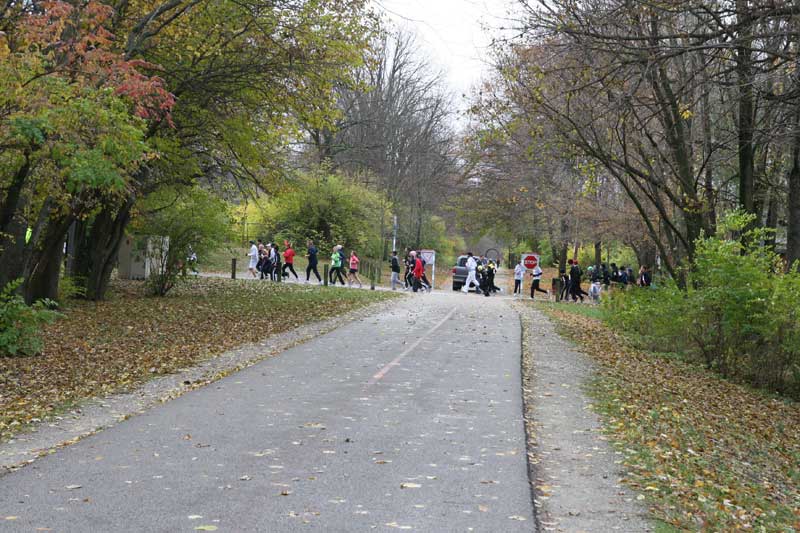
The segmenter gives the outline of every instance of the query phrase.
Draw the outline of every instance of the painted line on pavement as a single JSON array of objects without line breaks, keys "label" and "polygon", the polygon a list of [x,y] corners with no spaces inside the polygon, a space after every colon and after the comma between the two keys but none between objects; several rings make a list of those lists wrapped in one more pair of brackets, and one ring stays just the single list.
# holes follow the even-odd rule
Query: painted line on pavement
[{"label": "painted line on pavement", "polygon": [[368,383],[369,385],[373,385],[383,378],[393,367],[398,366],[400,362],[420,344],[424,340],[437,330],[446,322],[450,319],[457,309],[454,307],[444,318],[413,343],[405,350],[393,360],[383,367],[380,371],[376,373]]}]

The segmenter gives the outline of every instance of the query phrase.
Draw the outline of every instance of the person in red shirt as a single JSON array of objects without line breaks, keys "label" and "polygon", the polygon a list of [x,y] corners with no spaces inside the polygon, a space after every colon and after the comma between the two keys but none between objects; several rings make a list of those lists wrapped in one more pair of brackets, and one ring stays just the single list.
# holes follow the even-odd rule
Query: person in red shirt
[{"label": "person in red shirt", "polygon": [[286,242],[287,245],[285,250],[283,253],[284,263],[282,271],[283,278],[287,277],[287,268],[293,274],[296,280],[299,278],[293,266],[293,261],[295,253],[290,242]]},{"label": "person in red shirt", "polygon": [[411,254],[414,261],[414,266],[412,272],[414,280],[413,288],[413,292],[417,292],[421,287],[422,278],[424,274],[424,270],[421,259],[417,255],[416,251],[412,251]]}]

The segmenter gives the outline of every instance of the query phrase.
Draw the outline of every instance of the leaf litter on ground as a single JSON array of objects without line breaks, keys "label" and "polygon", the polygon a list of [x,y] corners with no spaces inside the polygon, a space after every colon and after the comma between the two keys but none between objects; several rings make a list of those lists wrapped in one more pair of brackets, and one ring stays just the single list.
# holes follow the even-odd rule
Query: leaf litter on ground
[{"label": "leaf litter on ground", "polygon": [[722,379],[701,367],[673,358],[639,351],[601,321],[563,306],[541,306],[560,326],[560,332],[572,338],[599,364],[599,372],[589,391],[615,445],[625,456],[626,477],[623,481],[641,493],[638,498],[645,500],[656,518],[680,529],[720,531],[745,530],[787,532],[800,530],[800,404],[769,395]]},{"label": "leaf litter on ground", "polygon": [[334,317],[363,306],[395,296],[391,293],[375,291],[325,289],[317,286],[238,280],[199,278],[178,286],[166,298],[146,297],[143,282],[115,281],[108,302],[71,301],[62,319],[44,328],[45,348],[39,356],[0,358],[0,443],[35,423],[64,411],[86,399],[128,390],[156,376],[175,372],[243,344],[260,341],[269,336],[312,322]]}]

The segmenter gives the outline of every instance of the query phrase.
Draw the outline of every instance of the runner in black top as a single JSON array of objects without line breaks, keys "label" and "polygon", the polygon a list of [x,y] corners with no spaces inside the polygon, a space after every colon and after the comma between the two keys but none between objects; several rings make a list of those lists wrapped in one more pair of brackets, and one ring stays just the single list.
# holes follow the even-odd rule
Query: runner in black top
[{"label": "runner in black top", "polygon": [[312,240],[307,240],[307,249],[308,265],[306,269],[306,282],[308,282],[310,278],[310,274],[312,271],[315,275],[319,283],[322,283],[321,277],[318,271],[317,264],[318,266],[318,250],[314,244]]}]

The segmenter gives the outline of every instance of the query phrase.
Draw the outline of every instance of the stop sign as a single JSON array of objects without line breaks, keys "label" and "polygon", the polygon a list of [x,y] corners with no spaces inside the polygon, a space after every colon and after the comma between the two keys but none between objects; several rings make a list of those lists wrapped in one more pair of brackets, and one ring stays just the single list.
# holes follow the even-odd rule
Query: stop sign
[{"label": "stop sign", "polygon": [[523,254],[522,259],[523,266],[527,269],[533,269],[538,266],[539,260],[539,255],[531,253],[529,254]]}]

